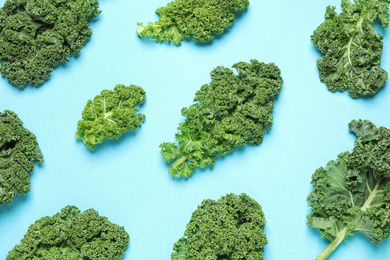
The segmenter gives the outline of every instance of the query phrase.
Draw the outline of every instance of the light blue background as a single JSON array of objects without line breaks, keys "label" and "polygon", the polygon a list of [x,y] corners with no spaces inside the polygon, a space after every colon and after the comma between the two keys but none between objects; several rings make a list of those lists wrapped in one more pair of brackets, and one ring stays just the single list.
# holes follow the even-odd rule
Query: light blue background
[{"label": "light blue background", "polygon": [[[40,217],[53,215],[66,205],[76,205],[82,211],[92,207],[113,222],[124,226],[132,239],[124,259],[169,259],[173,244],[183,233],[192,213],[204,198],[217,199],[227,193],[247,193],[261,204],[267,220],[266,231],[269,242],[265,250],[265,260],[313,260],[329,243],[320,237],[319,233],[306,225],[306,215],[310,212],[305,199],[311,190],[311,175],[319,166],[324,166],[341,152],[352,149],[354,138],[348,131],[347,124],[354,119],[369,119],[379,126],[390,127],[390,82],[373,98],[354,100],[346,93],[332,93],[319,81],[316,60],[321,56],[310,42],[310,35],[324,19],[325,7],[331,4],[339,7],[340,1],[330,0],[273,1],[252,0],[249,9],[238,18],[232,28],[208,45],[201,45],[185,40],[180,47],[170,44],[158,44],[151,40],[137,38],[136,23],[158,20],[155,9],[166,4],[166,0],[139,1],[119,0],[101,0],[102,15],[92,24],[93,36],[78,57],[54,70],[50,79],[40,88],[28,87],[22,91],[10,85],[5,78],[0,78],[0,111],[7,109],[15,111],[24,122],[26,128],[35,133],[45,157],[45,163],[35,169],[31,177],[31,193],[17,197],[13,203],[0,207],[0,259],[5,259],[8,251],[20,241],[30,224]],[[159,144],[164,141],[173,141],[177,126],[183,120],[180,109],[191,104],[195,93],[202,84],[209,83],[211,70],[218,65],[230,66],[237,61],[248,61],[254,58],[266,62],[273,62],[281,68],[284,83],[281,93],[275,104],[273,128],[266,134],[262,145],[241,148],[217,161],[213,170],[197,170],[189,180],[172,179],[168,173],[168,167],[160,157]],[[118,83],[141,85],[147,93],[147,100],[140,110],[148,117],[140,129],[113,141],[107,141],[93,152],[74,138],[77,123],[87,100],[94,97],[103,89],[111,89]],[[390,259],[390,239],[379,245],[374,245],[363,235],[357,234],[337,249],[329,260],[345,260]],[[389,31],[379,29],[385,35],[382,67],[390,72],[390,42]]]}]

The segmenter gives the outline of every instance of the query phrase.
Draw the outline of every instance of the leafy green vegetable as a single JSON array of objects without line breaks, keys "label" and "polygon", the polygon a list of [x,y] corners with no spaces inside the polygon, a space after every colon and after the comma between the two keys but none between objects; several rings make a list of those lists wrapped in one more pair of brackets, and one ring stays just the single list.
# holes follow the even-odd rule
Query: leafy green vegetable
[{"label": "leafy green vegetable", "polygon": [[333,252],[342,241],[356,232],[361,232],[370,238],[372,243],[380,243],[390,235],[390,129],[382,127],[378,128],[370,121],[354,120],[349,125],[349,130],[356,135],[356,139],[353,151],[339,154],[337,160],[329,162],[326,167],[322,167],[316,170],[312,177],[313,191],[308,195],[309,206],[313,208],[308,218],[308,225],[319,230],[322,237],[329,239],[332,243],[315,259],[320,260],[325,259]]},{"label": "leafy green vegetable", "polygon": [[39,259],[62,260],[94,259],[107,260],[113,260],[123,257],[128,246],[130,239],[128,234],[124,228],[112,223],[105,217],[98,215],[98,212],[93,209],[85,210],[82,214],[76,206],[66,206],[52,217],[47,216],[39,219],[33,224],[29,226],[28,230],[20,244],[17,244],[8,254],[6,260],[24,259],[25,260]]},{"label": "leafy green vegetable", "polygon": [[17,194],[27,194],[30,190],[30,178],[29,174],[34,170],[34,161],[37,161],[38,164],[42,164],[44,160],[35,135],[27,129],[23,127],[23,123],[15,113],[6,109],[4,112],[0,112],[0,204],[11,203]]},{"label": "leafy green vegetable", "polygon": [[68,61],[68,56],[76,56],[91,37],[92,31],[89,27],[89,21],[96,18],[100,13],[98,9],[99,4],[97,0],[7,0],[0,10],[0,73],[8,79],[10,83],[24,89],[25,85],[39,86],[44,83],[44,80],[50,77],[51,71],[60,63],[64,63]]},{"label": "leafy green vegetable", "polygon": [[96,145],[103,142],[104,138],[109,139],[117,139],[123,134],[130,130],[131,131],[137,129],[145,119],[145,114],[137,113],[140,109],[135,105],[144,103],[146,99],[145,91],[141,87],[134,85],[126,86],[122,84],[119,84],[115,86],[114,90],[104,90],[92,100],[88,100],[87,104],[82,112],[82,120],[78,121],[77,131],[75,135],[76,138],[80,138],[91,150],[94,150]]},{"label": "leafy green vegetable", "polygon": [[180,238],[174,245],[171,260],[190,260],[207,259],[214,260],[223,259],[228,260],[251,259],[259,260],[263,259],[264,248],[268,242],[265,234],[263,231],[266,221],[261,206],[253,199],[244,193],[237,196],[233,194],[228,194],[215,201],[210,199],[204,200],[193,213],[184,233],[184,237]]},{"label": "leafy green vegetable", "polygon": [[317,64],[321,81],[326,84],[329,90],[333,92],[338,91],[343,91],[347,89],[349,93],[354,99],[364,95],[374,95],[381,87],[385,85],[388,75],[386,71],[380,67],[383,44],[382,42],[383,36],[377,33],[373,25],[376,19],[380,20],[384,28],[388,26],[389,16],[389,3],[384,1],[376,0],[356,0],[354,5],[348,0],[342,0],[342,11],[338,16],[335,11],[335,7],[328,6],[326,10],[325,21],[316,29],[311,37],[312,42],[324,56],[317,60]]},{"label": "leafy green vegetable", "polygon": [[159,42],[165,41],[172,42],[178,45],[182,44],[180,40],[192,37],[194,41],[203,42],[209,42],[213,40],[215,35],[224,32],[225,29],[231,27],[235,20],[235,12],[245,10],[249,5],[249,0],[175,0],[162,7],[158,8],[156,12],[160,17],[158,21],[154,23],[149,22],[147,26],[143,26],[142,22],[137,24],[142,27],[137,28],[137,32],[140,37],[149,37]]},{"label": "leafy green vegetable", "polygon": [[233,65],[239,75],[235,75],[231,69],[220,66],[212,70],[210,84],[203,85],[200,90],[196,92],[193,104],[187,108],[183,108],[181,112],[186,119],[178,127],[179,132],[175,136],[178,145],[174,143],[163,142],[160,146],[162,156],[167,163],[173,162],[168,170],[173,177],[189,177],[197,167],[204,168],[208,165],[212,169],[216,158],[219,154],[223,156],[232,151],[238,146],[243,146],[247,144],[258,145],[262,142],[265,131],[271,128],[273,119],[272,112],[274,105],[274,100],[279,94],[283,81],[281,77],[279,68],[273,63],[267,64],[252,59],[250,63],[240,62]]}]

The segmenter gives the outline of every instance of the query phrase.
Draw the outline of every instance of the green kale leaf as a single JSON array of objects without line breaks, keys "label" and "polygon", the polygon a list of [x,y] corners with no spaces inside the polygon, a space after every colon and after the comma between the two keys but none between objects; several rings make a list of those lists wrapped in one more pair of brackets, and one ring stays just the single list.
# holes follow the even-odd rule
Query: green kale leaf
[{"label": "green kale leaf", "polygon": [[261,207],[258,202],[244,193],[237,196],[231,193],[226,195],[215,201],[211,199],[204,200],[193,213],[184,233],[184,236],[177,241],[174,245],[171,260],[191,260],[206,259],[215,260],[222,259],[229,260],[250,259],[263,260],[264,248],[268,242],[265,234],[263,231],[266,221]]},{"label": "green kale leaf", "polygon": [[332,243],[315,259],[320,260],[325,259],[333,252],[342,241],[356,232],[362,232],[374,243],[380,243],[390,235],[390,129],[382,127],[378,128],[370,121],[354,120],[349,125],[349,130],[357,136],[353,151],[339,154],[337,160],[329,162],[326,167],[322,167],[316,170],[312,177],[313,191],[308,195],[309,206],[313,208],[308,217],[308,225],[319,230],[322,237],[329,239]]},{"label": "green kale leaf", "polygon": [[262,142],[265,131],[271,129],[273,118],[272,113],[275,98],[279,95],[283,81],[280,75],[280,70],[274,63],[266,64],[253,59],[250,63],[240,62],[233,65],[239,75],[235,75],[231,69],[220,66],[212,70],[210,84],[203,85],[200,90],[196,92],[193,104],[187,108],[183,108],[181,112],[186,119],[178,127],[179,132],[175,136],[177,143],[164,142],[160,145],[162,158],[168,163],[173,161],[169,170],[173,177],[189,177],[196,168],[213,167],[217,156],[223,156],[232,151],[238,146],[253,145],[258,145]]},{"label": "green kale leaf", "polygon": [[331,92],[348,90],[349,94],[354,98],[369,95],[374,95],[379,89],[385,85],[388,75],[386,71],[380,67],[383,45],[382,41],[383,35],[378,34],[373,25],[376,20],[380,20],[383,28],[388,27],[389,15],[389,4],[383,1],[375,0],[356,0],[354,5],[348,0],[342,0],[342,11],[339,15],[335,11],[335,7],[328,6],[325,15],[325,21],[316,29],[310,39],[314,45],[324,56],[317,60],[317,64],[321,81],[326,85]]},{"label": "green kale leaf", "polygon": [[39,259],[62,260],[96,259],[105,260],[115,260],[123,257],[128,246],[130,239],[128,234],[123,227],[112,223],[105,217],[98,215],[98,212],[93,209],[85,210],[82,214],[76,206],[66,206],[58,213],[51,217],[47,216],[36,220],[34,224],[30,225],[20,244],[17,244],[7,255],[6,260],[11,260],[22,259],[26,260]]},{"label": "green kale leaf", "polygon": [[91,37],[92,31],[89,27],[89,21],[96,18],[100,13],[98,9],[99,4],[97,0],[7,0],[0,10],[0,73],[8,79],[11,84],[23,89],[26,85],[39,86],[44,83],[45,80],[49,78],[52,71],[59,63],[64,63],[69,61],[67,57],[72,56],[76,56]]},{"label": "green kale leaf", "polygon": [[27,129],[23,127],[23,123],[15,113],[6,109],[4,112],[0,112],[0,205],[12,202],[17,194],[27,194],[30,190],[30,174],[34,169],[34,160],[39,164],[42,164],[44,160],[35,135]]},{"label": "green kale leaf", "polygon": [[104,138],[109,139],[117,139],[124,133],[137,129],[145,119],[145,114],[137,113],[140,109],[135,105],[144,103],[146,99],[145,91],[141,87],[134,85],[126,86],[122,84],[119,84],[115,86],[114,90],[104,90],[92,100],[88,100],[87,104],[82,112],[82,120],[78,120],[77,130],[75,137],[80,139],[92,150],[94,150],[96,145],[103,142]]},{"label": "green kale leaf", "polygon": [[232,26],[235,20],[235,12],[245,10],[249,5],[249,0],[174,0],[163,7],[157,8],[156,13],[161,17],[154,23],[149,22],[145,27],[141,22],[137,24],[142,27],[137,28],[137,32],[140,37],[149,37],[159,42],[166,41],[175,43],[177,45],[181,45],[181,40],[192,37],[193,40],[199,42],[211,42],[216,34],[221,34],[226,29]]}]

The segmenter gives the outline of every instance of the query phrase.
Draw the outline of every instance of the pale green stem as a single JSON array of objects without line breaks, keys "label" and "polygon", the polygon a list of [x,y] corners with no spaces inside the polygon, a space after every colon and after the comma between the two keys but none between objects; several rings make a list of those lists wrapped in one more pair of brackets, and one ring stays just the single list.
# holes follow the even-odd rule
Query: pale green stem
[{"label": "pale green stem", "polygon": [[106,113],[105,113],[104,117],[105,119],[109,117],[113,114],[113,111],[112,110],[110,111]]},{"label": "pale green stem", "polygon": [[374,188],[370,193],[369,197],[367,199],[364,204],[361,208],[362,211],[365,211],[370,207],[373,200],[377,195],[381,182],[382,179],[378,179],[378,180],[375,187]]},{"label": "pale green stem", "polygon": [[145,27],[141,27],[136,29],[138,35],[142,33],[143,32]]},{"label": "pale green stem", "polygon": [[177,160],[172,163],[172,168],[175,169],[187,160],[187,156],[183,156],[177,159]]},{"label": "pale green stem", "polygon": [[323,260],[327,259],[330,254],[335,250],[346,237],[346,235],[347,227],[346,227],[340,231],[337,235],[335,239],[317,256],[316,260]]}]

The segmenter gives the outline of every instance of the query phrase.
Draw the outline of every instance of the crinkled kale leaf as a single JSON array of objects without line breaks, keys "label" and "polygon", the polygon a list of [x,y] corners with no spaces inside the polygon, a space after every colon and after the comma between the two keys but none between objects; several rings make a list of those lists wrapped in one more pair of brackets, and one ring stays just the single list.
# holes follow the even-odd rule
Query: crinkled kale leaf
[{"label": "crinkled kale leaf", "polygon": [[333,252],[342,241],[356,232],[361,232],[371,239],[372,243],[380,243],[390,235],[390,130],[383,127],[377,128],[371,121],[355,120],[349,124],[349,130],[357,136],[353,151],[339,154],[337,159],[328,163],[326,167],[322,167],[316,170],[312,177],[313,190],[308,197],[309,205],[312,209],[308,219],[308,225],[319,230],[322,237],[329,239],[332,243],[315,259],[320,260],[325,259]]},{"label": "crinkled kale leaf", "polygon": [[26,85],[39,86],[44,83],[44,80],[49,78],[52,71],[58,64],[67,62],[69,56],[76,56],[91,37],[92,31],[89,27],[89,21],[97,17],[101,13],[98,9],[99,2],[96,0],[7,0],[2,8],[0,8],[0,73],[8,79],[10,83],[20,88],[24,88]]},{"label": "crinkled kale leaf", "polygon": [[82,120],[78,121],[77,130],[75,137],[80,139],[92,150],[94,150],[97,144],[102,143],[104,139],[118,139],[122,134],[139,128],[145,119],[145,114],[137,113],[140,109],[135,105],[144,103],[146,99],[145,91],[141,87],[134,85],[126,86],[122,84],[119,84],[115,86],[114,90],[104,90],[92,100],[88,100],[87,104],[82,112]]},{"label": "crinkled kale leaf", "polygon": [[27,194],[30,190],[30,174],[34,169],[34,160],[39,164],[42,164],[44,160],[35,135],[27,129],[23,127],[23,123],[15,113],[6,109],[4,112],[0,112],[0,205],[12,202],[17,194]]},{"label": "crinkled kale leaf", "polygon": [[388,76],[388,73],[380,67],[383,44],[382,42],[383,36],[377,33],[373,25],[376,20],[380,20],[384,28],[388,26],[389,16],[389,3],[384,1],[376,0],[356,0],[354,5],[348,0],[342,0],[342,11],[339,15],[335,11],[335,7],[328,6],[325,15],[325,21],[316,29],[311,37],[312,42],[324,56],[317,60],[317,64],[321,81],[326,85],[331,92],[348,90],[349,94],[354,98],[369,95],[374,95],[380,88],[384,86]]},{"label": "crinkled kale leaf", "polygon": [[11,260],[22,259],[26,260],[39,259],[64,260],[88,259],[113,260],[119,259],[123,257],[128,246],[130,239],[128,234],[123,227],[112,223],[105,217],[98,215],[98,212],[93,209],[85,210],[82,214],[76,206],[67,206],[58,213],[51,217],[47,216],[39,219],[33,224],[29,226],[28,230],[20,244],[17,244],[8,254],[6,260]]},{"label": "crinkled kale leaf", "polygon": [[264,248],[268,242],[265,234],[263,231],[266,221],[261,207],[259,203],[244,193],[237,196],[233,194],[228,194],[215,201],[211,199],[204,200],[193,213],[184,233],[184,236],[177,241],[174,245],[171,260],[223,259],[227,260],[250,259],[263,260]]},{"label": "crinkled kale leaf", "polygon": [[196,92],[193,104],[187,108],[183,108],[181,113],[186,118],[184,122],[179,124],[178,132],[175,136],[177,143],[164,142],[160,145],[162,158],[168,163],[172,163],[169,171],[173,177],[189,177],[196,168],[213,167],[216,157],[233,151],[237,146],[258,145],[262,142],[265,131],[271,129],[273,118],[272,113],[275,98],[279,95],[283,81],[280,74],[280,69],[273,63],[267,64],[252,59],[250,63],[240,62],[233,65],[239,75],[235,75],[231,69],[220,66],[212,70],[210,84],[203,85],[200,90]]},{"label": "crinkled kale leaf", "polygon": [[249,0],[174,0],[163,7],[157,8],[156,13],[161,17],[154,23],[149,22],[145,27],[142,23],[138,23],[140,27],[136,30],[140,37],[149,37],[159,42],[166,41],[175,43],[177,45],[181,45],[181,40],[192,37],[193,40],[199,42],[211,42],[216,34],[221,34],[226,29],[232,26],[235,20],[235,12],[245,10],[249,5]]}]

